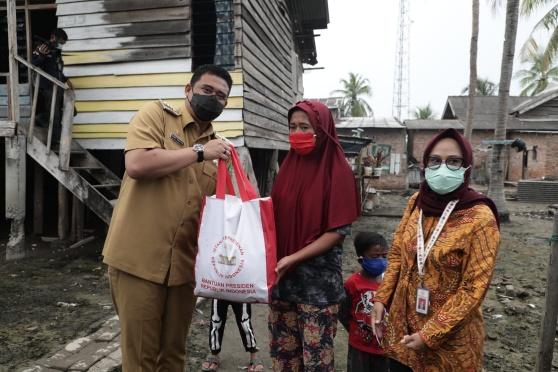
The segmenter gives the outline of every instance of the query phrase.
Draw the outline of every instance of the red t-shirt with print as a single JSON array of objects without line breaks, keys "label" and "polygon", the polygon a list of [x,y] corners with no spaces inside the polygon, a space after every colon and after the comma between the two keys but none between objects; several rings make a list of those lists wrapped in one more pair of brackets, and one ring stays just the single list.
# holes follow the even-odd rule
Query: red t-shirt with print
[{"label": "red t-shirt with print", "polygon": [[367,353],[383,355],[384,352],[373,333],[371,327],[371,315],[373,311],[373,299],[380,284],[370,279],[365,277],[359,273],[354,273],[345,283],[345,289],[351,301],[349,321],[349,344],[354,348]]}]

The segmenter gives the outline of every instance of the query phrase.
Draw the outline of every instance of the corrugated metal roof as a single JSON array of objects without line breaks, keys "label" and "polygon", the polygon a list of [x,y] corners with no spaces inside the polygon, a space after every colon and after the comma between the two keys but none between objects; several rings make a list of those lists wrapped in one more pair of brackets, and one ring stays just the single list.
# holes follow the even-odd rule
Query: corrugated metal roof
[{"label": "corrugated metal roof", "polygon": [[[496,125],[497,118],[498,100],[498,96],[480,96],[476,98],[473,128],[477,130],[494,130]],[[539,121],[524,119],[509,115],[507,123],[507,130],[529,130],[546,131],[558,129],[558,121],[547,121],[543,122]],[[444,112],[443,119],[456,119],[465,124],[468,101],[468,96],[449,96]],[[511,114],[518,106],[531,102],[533,98],[520,96],[510,96],[508,103],[508,110]]]},{"label": "corrugated metal roof", "polygon": [[289,7],[293,12],[300,27],[307,29],[326,29],[329,22],[328,0],[306,0],[302,1],[296,0],[289,0]]},{"label": "corrugated metal roof", "polygon": [[356,155],[361,152],[362,148],[366,146],[372,142],[372,139],[368,138],[362,138],[342,135],[338,135],[339,141],[346,155],[347,154]]},{"label": "corrugated metal roof", "polygon": [[557,89],[553,89],[539,94],[527,100],[516,106],[512,109],[512,113],[517,113],[521,115],[522,114],[529,111],[534,108],[539,106],[558,96],[558,87]]},{"label": "corrugated metal roof", "polygon": [[317,101],[322,103],[328,107],[330,109],[340,109],[342,105],[343,101],[343,97],[329,97],[325,98],[304,98],[310,101]]},{"label": "corrugated metal roof", "polygon": [[335,127],[339,129],[374,128],[399,129],[405,129],[405,127],[396,120],[392,118],[386,118],[364,117],[346,117],[344,118],[340,118],[340,122]]},{"label": "corrugated metal roof", "polygon": [[459,120],[432,120],[412,119],[410,120],[405,120],[404,125],[410,130],[439,130],[451,128],[458,129],[463,129],[463,126]]},{"label": "corrugated metal roof", "polygon": [[314,29],[326,29],[329,22],[328,0],[286,0],[293,23],[294,38],[298,48],[299,56],[303,62],[312,65],[317,64]]}]

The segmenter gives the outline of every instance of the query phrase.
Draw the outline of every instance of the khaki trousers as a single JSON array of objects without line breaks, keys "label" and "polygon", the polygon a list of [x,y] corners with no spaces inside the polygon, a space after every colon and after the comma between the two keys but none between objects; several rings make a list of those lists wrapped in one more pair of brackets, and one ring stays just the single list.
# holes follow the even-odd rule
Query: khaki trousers
[{"label": "khaki trousers", "polygon": [[195,303],[193,291],[193,283],[170,287],[145,280],[131,275],[109,266],[108,273],[112,299],[120,321],[121,331],[121,343],[123,372],[184,372],[185,355],[185,340],[190,324]]}]

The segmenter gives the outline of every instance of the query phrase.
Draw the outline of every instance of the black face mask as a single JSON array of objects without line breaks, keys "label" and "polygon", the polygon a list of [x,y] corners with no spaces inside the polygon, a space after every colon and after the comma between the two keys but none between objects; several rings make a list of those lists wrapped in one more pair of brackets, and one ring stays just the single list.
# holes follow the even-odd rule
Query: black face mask
[{"label": "black face mask", "polygon": [[206,122],[212,121],[216,118],[223,112],[224,106],[217,100],[216,96],[212,95],[203,95],[194,93],[190,102],[191,107],[196,117],[200,120]]}]

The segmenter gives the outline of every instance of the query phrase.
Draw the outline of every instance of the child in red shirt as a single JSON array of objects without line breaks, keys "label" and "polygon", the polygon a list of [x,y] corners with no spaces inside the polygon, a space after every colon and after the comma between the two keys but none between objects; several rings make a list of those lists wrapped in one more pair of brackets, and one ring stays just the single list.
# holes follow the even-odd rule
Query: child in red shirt
[{"label": "child in red shirt", "polygon": [[388,362],[376,336],[372,333],[371,322],[371,315],[373,311],[373,298],[382,281],[382,275],[387,266],[387,260],[388,246],[386,241],[380,234],[365,232],[357,235],[354,241],[355,248],[362,270],[352,275],[345,283],[346,298],[341,304],[339,316],[340,321],[349,333],[349,343],[347,361],[347,372],[359,372],[372,371],[377,372],[388,371]]}]

